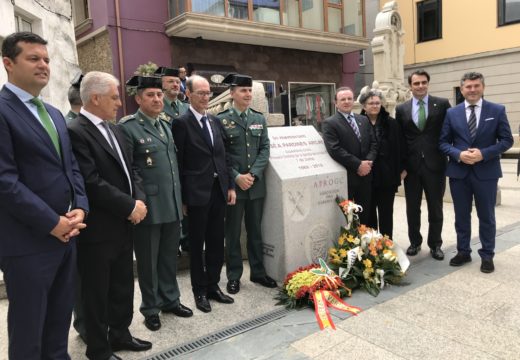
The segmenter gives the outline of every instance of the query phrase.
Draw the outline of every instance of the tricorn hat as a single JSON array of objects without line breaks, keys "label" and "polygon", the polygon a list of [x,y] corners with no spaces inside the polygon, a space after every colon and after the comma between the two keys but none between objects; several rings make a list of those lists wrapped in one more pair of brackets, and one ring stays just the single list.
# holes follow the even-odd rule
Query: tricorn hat
[{"label": "tricorn hat", "polygon": [[224,79],[222,82],[224,84],[228,84],[232,86],[252,87],[252,79],[250,76],[238,74],[228,74]]},{"label": "tricorn hat", "polygon": [[161,76],[168,76],[179,77],[179,70],[175,68],[161,67],[160,67],[155,71],[155,75]]},{"label": "tricorn hat", "polygon": [[162,81],[160,77],[152,76],[142,76],[136,75],[129,79],[126,83],[127,86],[136,87],[136,89],[155,88],[162,89]]}]

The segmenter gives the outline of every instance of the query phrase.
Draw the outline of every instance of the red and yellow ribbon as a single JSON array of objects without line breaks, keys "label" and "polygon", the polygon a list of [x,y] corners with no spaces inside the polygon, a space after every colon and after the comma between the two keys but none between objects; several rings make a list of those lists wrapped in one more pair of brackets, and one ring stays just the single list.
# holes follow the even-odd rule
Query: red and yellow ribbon
[{"label": "red and yellow ribbon", "polygon": [[355,315],[362,311],[359,307],[352,306],[342,300],[333,292],[325,290],[319,290],[313,293],[313,297],[315,309],[316,318],[321,330],[325,328],[330,327],[335,330],[335,326],[330,315],[328,307],[330,306],[340,311],[348,312]]}]

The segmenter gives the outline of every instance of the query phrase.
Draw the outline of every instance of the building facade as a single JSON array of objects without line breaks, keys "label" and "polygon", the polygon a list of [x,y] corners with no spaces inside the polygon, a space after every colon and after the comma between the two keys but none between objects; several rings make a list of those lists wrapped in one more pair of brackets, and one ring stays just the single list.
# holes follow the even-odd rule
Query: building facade
[{"label": "building facade", "polygon": [[[50,58],[51,77],[49,83],[41,93],[44,100],[55,106],[65,113],[70,109],[67,96],[71,81],[78,71],[78,59],[75,45],[74,26],[70,0],[41,0],[37,2],[30,0],[0,0],[0,12],[2,20],[0,24],[0,46],[5,37],[16,31],[28,31],[36,33],[48,41],[47,47]],[[7,82],[7,75],[3,66],[0,68],[0,86]]]},{"label": "building facade", "polygon": [[[224,90],[218,83],[227,72],[249,73],[254,79],[263,81],[272,111],[281,112],[284,107],[288,117],[287,122],[314,123],[334,112],[333,95],[336,86],[347,85],[354,87],[359,51],[368,47],[368,41],[365,35],[365,22],[363,1],[357,0],[170,0],[155,1],[153,6],[144,6],[140,0],[73,0],[80,65],[84,72],[95,69],[111,72],[121,79],[128,79],[139,65],[150,61],[156,64],[177,67],[184,64],[189,73],[197,73],[209,79],[215,94]],[[125,113],[134,110],[133,100],[126,98]]]},{"label": "building facade", "polygon": [[[489,0],[485,1],[463,0],[397,0],[403,24],[405,48],[405,74],[417,68],[425,68],[432,76],[430,89],[433,94],[448,98],[453,105],[463,101],[459,88],[461,75],[468,71],[477,71],[484,74],[486,83],[485,98],[505,105],[513,133],[518,130],[520,122],[520,51],[520,0]],[[387,1],[381,0],[381,6]]]}]

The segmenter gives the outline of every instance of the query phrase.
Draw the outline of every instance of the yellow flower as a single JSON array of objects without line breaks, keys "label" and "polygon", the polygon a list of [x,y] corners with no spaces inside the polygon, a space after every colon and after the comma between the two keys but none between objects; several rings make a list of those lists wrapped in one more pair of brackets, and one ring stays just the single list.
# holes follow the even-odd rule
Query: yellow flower
[{"label": "yellow flower", "polygon": [[338,245],[340,245],[340,246],[344,244],[346,239],[346,238],[345,234],[343,234],[339,237],[338,241]]},{"label": "yellow flower", "polygon": [[352,235],[348,235],[347,241],[351,243],[355,243],[355,239]]},{"label": "yellow flower", "polygon": [[330,256],[333,256],[337,253],[337,249],[335,248],[330,248],[329,251],[328,250]]},{"label": "yellow flower", "polygon": [[339,255],[342,259],[343,258],[347,257],[347,250],[345,249],[340,249],[339,251]]},{"label": "yellow flower", "polygon": [[372,267],[372,263],[370,259],[366,259],[362,261],[364,262],[363,263],[367,269]]}]

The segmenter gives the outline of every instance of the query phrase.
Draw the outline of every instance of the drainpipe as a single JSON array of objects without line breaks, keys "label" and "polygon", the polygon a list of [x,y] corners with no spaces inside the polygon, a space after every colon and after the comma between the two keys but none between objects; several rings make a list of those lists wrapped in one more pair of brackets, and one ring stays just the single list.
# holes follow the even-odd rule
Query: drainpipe
[{"label": "drainpipe", "polygon": [[124,68],[124,64],[122,44],[121,26],[120,15],[120,0],[114,0],[115,6],[116,25],[117,33],[117,40],[119,67],[119,72],[121,87],[121,93],[122,91],[121,97],[123,113],[123,117],[127,114],[126,109],[126,96],[125,85]]}]

